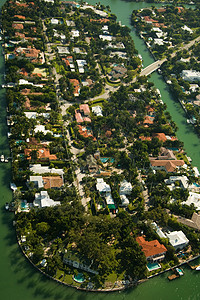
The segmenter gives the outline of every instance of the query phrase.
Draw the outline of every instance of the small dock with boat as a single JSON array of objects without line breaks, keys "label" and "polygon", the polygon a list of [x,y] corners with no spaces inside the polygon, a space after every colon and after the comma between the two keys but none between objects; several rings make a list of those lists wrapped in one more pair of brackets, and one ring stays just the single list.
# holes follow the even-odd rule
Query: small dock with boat
[{"label": "small dock with boat", "polygon": [[175,279],[179,278],[179,277],[184,275],[183,270],[178,267],[174,269],[172,269],[173,273],[173,274],[168,276],[167,278],[171,281]]},{"label": "small dock with boat", "polygon": [[187,263],[189,267],[193,270],[200,271],[200,264],[196,265],[194,265],[194,266],[188,263]]}]

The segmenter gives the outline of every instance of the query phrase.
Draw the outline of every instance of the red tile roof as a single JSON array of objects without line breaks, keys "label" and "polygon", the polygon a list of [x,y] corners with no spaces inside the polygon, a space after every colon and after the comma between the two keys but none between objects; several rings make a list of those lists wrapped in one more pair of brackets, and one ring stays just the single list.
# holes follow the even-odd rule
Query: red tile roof
[{"label": "red tile roof", "polygon": [[164,167],[167,172],[175,172],[177,167],[180,167],[184,165],[186,163],[182,160],[153,160],[155,159],[151,160],[150,159],[150,163],[152,167]]},{"label": "red tile roof", "polygon": [[147,242],[143,236],[139,236],[141,237],[137,237],[136,240],[141,247],[142,247],[142,251],[143,251],[146,257],[146,258],[150,258],[150,257],[159,255],[164,254],[168,251],[167,250],[166,247],[162,244],[160,244],[158,240],[148,241]]},{"label": "red tile roof", "polygon": [[83,114],[87,116],[90,114],[90,109],[88,105],[89,104],[81,104],[79,107],[81,112],[85,113]]},{"label": "red tile roof", "polygon": [[43,148],[39,149],[25,149],[24,152],[25,156],[27,156],[27,159],[30,160],[31,160],[31,153],[33,150],[37,150],[38,158],[38,160],[56,160],[57,158],[57,156],[53,154],[50,154],[50,153],[49,149]]},{"label": "red tile roof", "polygon": [[151,135],[155,138],[159,138],[158,139],[163,142],[167,141],[166,135],[163,133],[154,133]]},{"label": "red tile roof", "polygon": [[59,188],[63,186],[64,185],[63,178],[60,176],[49,176],[47,177],[42,177],[44,183],[44,187],[45,189],[54,188]]},{"label": "red tile roof", "polygon": [[14,15],[15,18],[16,16],[16,18],[25,20],[27,18],[25,16],[19,15]]},{"label": "red tile roof", "polygon": [[69,79],[70,83],[73,85],[74,89],[74,96],[80,95],[79,94],[80,88],[80,84],[78,80],[76,79]]},{"label": "red tile roof", "polygon": [[12,26],[12,28],[19,30],[22,30],[24,28],[23,24],[19,23],[13,23]]}]

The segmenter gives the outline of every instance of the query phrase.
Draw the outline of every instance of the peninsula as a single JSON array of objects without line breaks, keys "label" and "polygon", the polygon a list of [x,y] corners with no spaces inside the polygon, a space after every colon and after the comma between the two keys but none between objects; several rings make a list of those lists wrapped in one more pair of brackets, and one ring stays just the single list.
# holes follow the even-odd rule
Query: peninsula
[{"label": "peninsula", "polygon": [[13,202],[9,204],[9,210],[15,212],[17,238],[23,253],[41,272],[64,284],[87,290],[112,291],[126,288],[148,277],[177,265],[199,254],[199,192],[200,184],[198,168],[193,167],[183,148],[183,143],[176,138],[177,128],[161,98],[159,90],[149,81],[147,76],[141,76],[142,61],[129,34],[131,29],[117,22],[109,6],[81,4],[71,1],[20,1],[12,0],[6,2],[2,9],[1,23],[6,72],[5,83],[2,87],[6,89],[8,134],[11,152]]}]

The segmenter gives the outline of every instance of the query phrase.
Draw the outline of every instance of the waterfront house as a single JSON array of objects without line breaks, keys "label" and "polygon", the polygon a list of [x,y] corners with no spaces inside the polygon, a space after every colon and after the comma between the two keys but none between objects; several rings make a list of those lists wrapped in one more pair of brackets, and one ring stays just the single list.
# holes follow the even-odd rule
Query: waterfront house
[{"label": "waterfront house", "polygon": [[191,70],[183,70],[180,75],[181,75],[182,79],[184,80],[193,82],[194,81],[200,81],[200,73],[199,71]]},{"label": "waterfront house", "polygon": [[30,160],[32,159],[32,151],[36,151],[37,153],[37,159],[40,161],[46,161],[57,160],[57,156],[54,154],[50,154],[50,150],[45,148],[40,148],[42,149],[25,149],[24,152],[25,156],[27,156],[27,159]]},{"label": "waterfront house", "polygon": [[192,204],[193,204],[197,211],[198,210],[199,212],[200,208],[200,194],[198,193],[193,192],[189,192],[189,196],[187,200],[181,203],[184,204],[185,204],[189,206]]},{"label": "waterfront house", "polygon": [[176,172],[179,168],[184,166],[185,164],[186,163],[182,160],[160,160],[150,159],[150,166],[152,169],[153,170],[163,170],[167,172],[167,173]]},{"label": "waterfront house", "polygon": [[102,196],[105,196],[110,194],[111,193],[111,189],[109,185],[105,182],[103,178],[97,178],[97,181],[96,188]]},{"label": "waterfront house", "polygon": [[175,188],[176,188],[176,184],[174,183],[178,182],[181,188],[186,189],[188,188],[188,180],[187,176],[181,175],[183,176],[170,176],[169,179],[166,179],[164,180],[166,184],[167,184],[171,191],[172,190]]},{"label": "waterfront house", "polygon": [[145,236],[139,236],[141,237],[137,237],[136,240],[140,246],[141,246],[147,260],[152,262],[156,262],[164,260],[165,256],[165,255],[167,251],[166,247],[162,244],[160,244],[158,240],[148,241],[145,240]]},{"label": "waterfront house", "polygon": [[47,173],[52,174],[57,174],[62,176],[63,178],[64,173],[63,169],[50,168],[49,166],[41,166],[41,164],[34,164],[29,166],[30,171],[34,173],[35,174],[43,174]]},{"label": "waterfront house", "polygon": [[174,232],[166,233],[167,238],[169,239],[169,243],[173,246],[175,250],[180,249],[182,249],[188,245],[189,241],[185,235],[182,231],[172,231]]},{"label": "waterfront house", "polygon": [[50,198],[47,191],[41,191],[40,193],[36,193],[35,196],[35,200],[33,201],[33,205],[36,207],[42,208],[45,207],[52,207],[58,205],[60,205],[60,201],[55,201]]},{"label": "waterfront house", "polygon": [[93,261],[91,262],[86,258],[81,255],[77,250],[65,250],[65,253],[63,257],[63,261],[64,263],[69,265],[75,268],[80,269],[84,271],[89,272],[96,275],[98,274],[98,271],[95,270],[91,268],[93,264]]}]

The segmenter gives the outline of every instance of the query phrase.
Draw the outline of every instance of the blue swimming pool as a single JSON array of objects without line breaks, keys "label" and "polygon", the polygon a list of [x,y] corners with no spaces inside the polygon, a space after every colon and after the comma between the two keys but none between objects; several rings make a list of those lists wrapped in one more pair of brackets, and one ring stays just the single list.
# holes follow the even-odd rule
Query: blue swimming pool
[{"label": "blue swimming pool", "polygon": [[110,157],[103,157],[99,159],[102,161],[100,162],[104,163],[108,162],[112,163],[116,160],[114,158]]},{"label": "blue swimming pool", "polygon": [[160,269],[161,267],[162,266],[158,263],[156,262],[154,263],[148,263],[147,266],[148,271],[150,271],[150,272],[154,270]]},{"label": "blue swimming pool", "polygon": [[200,185],[196,183],[193,183],[193,185],[197,186],[195,187],[200,187]]},{"label": "blue swimming pool", "polygon": [[85,280],[84,275],[81,273],[76,274],[78,275],[74,275],[74,281],[75,281],[79,283],[83,283]]}]

